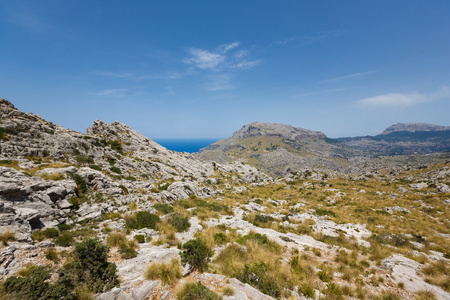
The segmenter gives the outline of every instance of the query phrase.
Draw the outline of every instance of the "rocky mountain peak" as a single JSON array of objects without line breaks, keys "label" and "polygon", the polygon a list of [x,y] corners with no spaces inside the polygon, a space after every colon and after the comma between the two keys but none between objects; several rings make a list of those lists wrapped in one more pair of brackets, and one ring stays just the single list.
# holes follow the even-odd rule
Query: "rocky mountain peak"
[{"label": "rocky mountain peak", "polygon": [[426,123],[416,123],[410,122],[412,123],[398,123],[390,126],[383,131],[380,135],[386,135],[393,132],[404,131],[410,132],[423,131],[443,131],[450,130],[450,126],[445,126],[437,125]]},{"label": "rocky mountain peak", "polygon": [[276,136],[284,138],[291,140],[299,140],[303,138],[326,138],[325,134],[321,132],[291,126],[291,125],[277,123],[257,122],[252,122],[251,124],[247,124],[233,134],[233,137],[238,138],[244,138],[254,136]]},{"label": "rocky mountain peak", "polygon": [[5,99],[0,97],[0,112],[2,113],[7,111],[16,110],[16,109],[13,104],[9,101]]}]

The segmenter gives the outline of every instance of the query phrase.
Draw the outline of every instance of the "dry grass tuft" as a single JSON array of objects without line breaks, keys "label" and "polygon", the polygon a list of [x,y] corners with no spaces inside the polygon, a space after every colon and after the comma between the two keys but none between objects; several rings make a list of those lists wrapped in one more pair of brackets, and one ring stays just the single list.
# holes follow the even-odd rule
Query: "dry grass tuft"
[{"label": "dry grass tuft", "polygon": [[182,277],[181,268],[180,262],[174,258],[170,262],[152,263],[148,266],[145,272],[145,277],[150,280],[160,279],[164,285],[173,285],[176,281]]}]

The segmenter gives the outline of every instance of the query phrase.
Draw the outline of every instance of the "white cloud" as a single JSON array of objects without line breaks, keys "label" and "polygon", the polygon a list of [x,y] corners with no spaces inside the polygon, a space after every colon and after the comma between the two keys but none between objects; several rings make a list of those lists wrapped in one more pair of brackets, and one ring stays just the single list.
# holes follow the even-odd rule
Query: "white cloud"
[{"label": "white cloud", "polygon": [[356,104],[360,106],[376,108],[389,107],[398,107],[403,108],[408,107],[422,103],[430,102],[436,100],[447,97],[450,97],[450,89],[447,87],[443,87],[434,93],[426,95],[417,92],[401,93],[391,93],[368,98],[356,101]]},{"label": "white cloud", "polygon": [[217,53],[209,52],[210,51],[195,48],[191,48],[187,51],[193,56],[191,58],[187,59],[184,60],[185,63],[194,65],[196,67],[200,69],[211,69],[213,70],[217,68],[219,64],[220,64],[225,61],[225,56],[222,55]]},{"label": "white cloud", "polygon": [[292,42],[296,42],[300,44],[301,45],[306,45],[321,41],[331,37],[337,37],[343,34],[346,31],[339,29],[335,30],[332,30],[324,32],[320,34],[311,36],[312,35],[297,36],[293,36],[283,40],[275,41],[275,44],[280,45],[285,45]]},{"label": "white cloud", "polygon": [[369,71],[367,72],[363,72],[355,73],[338,77],[333,78],[329,79],[322,80],[319,82],[324,83],[328,83],[337,82],[345,80],[357,78],[377,72],[378,71]]},{"label": "white cloud", "polygon": [[100,96],[114,95],[117,96],[124,96],[125,93],[128,92],[128,89],[104,89],[106,90],[101,90],[97,92],[93,93],[94,94]]},{"label": "white cloud", "polygon": [[228,69],[248,69],[256,66],[261,62],[258,60],[252,60],[244,59],[244,57],[248,56],[248,50],[236,49],[240,46],[240,42],[232,42],[234,43],[224,44],[211,51],[197,48],[189,48],[188,50],[190,57],[183,60],[184,63],[193,65],[193,68],[204,70],[222,71]]},{"label": "white cloud", "polygon": [[232,43],[221,45],[217,48],[220,52],[225,53],[239,46],[240,44],[240,42],[234,42]]}]

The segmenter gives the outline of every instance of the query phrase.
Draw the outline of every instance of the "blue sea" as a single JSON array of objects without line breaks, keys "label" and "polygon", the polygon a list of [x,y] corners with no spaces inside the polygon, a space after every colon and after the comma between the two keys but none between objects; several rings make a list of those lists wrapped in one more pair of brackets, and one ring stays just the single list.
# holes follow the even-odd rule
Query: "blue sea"
[{"label": "blue sea", "polygon": [[202,148],[206,147],[215,142],[219,140],[218,138],[215,139],[211,138],[209,139],[154,139],[154,141],[166,148],[173,151],[182,152],[190,152],[188,153],[198,152]]}]

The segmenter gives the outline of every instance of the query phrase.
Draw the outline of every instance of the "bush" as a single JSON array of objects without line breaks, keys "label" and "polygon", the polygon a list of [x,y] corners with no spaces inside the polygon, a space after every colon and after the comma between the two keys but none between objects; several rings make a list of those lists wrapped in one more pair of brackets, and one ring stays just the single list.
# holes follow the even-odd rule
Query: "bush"
[{"label": "bush", "polygon": [[122,172],[120,168],[113,166],[109,168],[111,169],[110,170],[115,173],[120,174],[122,174]]},{"label": "bush", "polygon": [[122,153],[123,150],[121,144],[118,140],[113,140],[115,141],[108,141],[107,144],[111,146],[110,147],[114,150],[119,151],[117,152]]},{"label": "bush", "polygon": [[55,228],[46,228],[46,229],[42,231],[42,234],[47,238],[54,238],[58,236],[59,235],[59,231]]},{"label": "bush", "polygon": [[165,263],[164,262],[158,263],[151,263],[147,268],[145,272],[145,278],[151,280],[156,279],[160,279],[164,285],[171,285],[175,282],[182,277],[181,268],[179,261],[177,259],[173,259],[169,262]]},{"label": "bush", "polygon": [[183,286],[177,295],[177,299],[182,300],[220,300],[223,298],[218,295],[206,287],[199,281],[196,284],[192,283],[188,283]]},{"label": "bush", "polygon": [[78,281],[86,285],[93,293],[98,293],[107,291],[114,287],[119,285],[118,277],[116,273],[116,265],[107,261],[109,248],[99,241],[94,239],[87,239],[75,245],[75,248],[73,252],[75,261],[74,264],[74,270],[77,277]]},{"label": "bush", "polygon": [[85,155],[76,155],[75,158],[76,161],[81,164],[90,164],[94,163],[94,161],[92,157]]},{"label": "bush", "polygon": [[207,269],[209,260],[213,253],[204,243],[201,239],[194,239],[196,240],[191,240],[183,244],[183,251],[181,254],[181,260],[184,265],[189,264],[194,270],[198,270],[203,273]]},{"label": "bush", "polygon": [[173,207],[165,203],[164,204],[158,203],[156,204],[154,204],[153,207],[154,208],[160,212],[160,213],[164,215],[167,214],[174,212],[174,211]]},{"label": "bush", "polygon": [[139,211],[132,217],[126,220],[126,227],[130,229],[139,229],[146,228],[155,229],[158,222],[159,223],[160,222],[160,218],[156,215],[152,214],[147,211]]},{"label": "bush", "polygon": [[11,276],[3,283],[3,290],[8,294],[8,298],[36,300],[41,299],[74,299],[70,292],[66,290],[66,286],[62,285],[58,287],[58,283],[52,285],[45,281],[50,278],[50,271],[41,265],[32,269],[30,273],[27,277],[21,277]]},{"label": "bush", "polygon": [[145,243],[145,236],[143,235],[135,235],[134,238],[138,243]]},{"label": "bush", "polygon": [[299,291],[308,298],[315,298],[315,292],[313,288],[307,284],[304,284],[299,287]]},{"label": "bush", "polygon": [[89,166],[90,168],[98,171],[102,171],[102,168],[100,166],[92,164],[92,165]]},{"label": "bush", "polygon": [[329,283],[326,289],[322,291],[324,294],[330,296],[327,298],[339,300],[344,299],[342,292],[339,286],[334,283]]},{"label": "bush", "polygon": [[68,232],[64,232],[62,233],[54,239],[55,244],[59,245],[60,246],[67,247],[71,246],[74,242],[75,241],[71,234],[68,233]]},{"label": "bush", "polygon": [[130,194],[129,193],[129,190],[123,185],[121,185],[117,186],[123,190],[123,194],[126,195]]},{"label": "bush", "polygon": [[188,218],[181,215],[182,214],[176,213],[169,216],[171,217],[168,218],[168,222],[176,228],[177,232],[182,232],[187,231],[190,227],[191,225]]},{"label": "bush", "polygon": [[315,213],[319,216],[323,216],[327,215],[330,216],[337,217],[336,213],[332,212],[334,211],[323,209],[316,209]]},{"label": "bush", "polygon": [[266,276],[267,268],[266,264],[263,262],[258,263],[254,263],[253,265],[245,264],[244,269],[241,274],[239,274],[238,278],[241,282],[246,283],[258,288],[263,293],[274,297],[279,298],[282,290],[279,284],[272,278]]},{"label": "bush", "polygon": [[45,255],[46,259],[50,260],[56,263],[57,261],[58,263],[58,252],[54,249],[56,248],[48,248],[45,253]]},{"label": "bush", "polygon": [[74,173],[69,173],[72,175],[70,175],[74,180],[77,186],[77,192],[78,196],[80,196],[85,193],[87,192],[87,184],[83,178],[78,174]]},{"label": "bush", "polygon": [[226,234],[222,233],[221,231],[220,233],[216,233],[214,236],[214,240],[217,244],[221,245],[219,244],[224,244],[227,238]]}]

